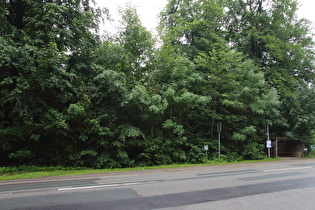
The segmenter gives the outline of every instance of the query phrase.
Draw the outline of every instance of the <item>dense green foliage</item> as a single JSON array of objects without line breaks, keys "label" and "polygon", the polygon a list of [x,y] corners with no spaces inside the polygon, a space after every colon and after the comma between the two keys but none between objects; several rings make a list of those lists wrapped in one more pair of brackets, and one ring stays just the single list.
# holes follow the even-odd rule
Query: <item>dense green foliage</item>
[{"label": "dense green foliage", "polygon": [[135,8],[128,6],[121,11],[122,20],[119,35],[102,39],[98,34],[99,19],[107,14],[95,8],[90,0],[0,0],[0,165],[16,165],[27,164],[47,166],[65,166],[107,168],[167,164],[178,162],[202,162],[207,160],[202,146],[209,145],[209,158],[217,158],[218,142],[216,124],[222,122],[221,143],[222,158],[230,161],[244,159],[262,159],[265,155],[265,125],[270,124],[272,136],[285,136],[300,139],[309,144],[313,143],[315,127],[314,58],[314,43],[310,35],[310,23],[306,20],[299,20],[296,15],[297,4],[295,0],[276,1],[246,0],[170,0],[160,17],[161,21],[159,28],[162,44],[158,49],[152,34],[142,25]]}]

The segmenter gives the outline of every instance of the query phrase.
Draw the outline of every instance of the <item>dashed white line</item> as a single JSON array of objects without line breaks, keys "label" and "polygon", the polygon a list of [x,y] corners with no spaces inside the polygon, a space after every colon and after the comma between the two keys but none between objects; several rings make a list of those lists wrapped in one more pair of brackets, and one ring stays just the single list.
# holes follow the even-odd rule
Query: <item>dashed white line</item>
[{"label": "dashed white line", "polygon": [[292,170],[296,170],[309,169],[313,167],[298,167],[296,168],[285,168],[279,169],[267,170],[263,170],[263,172],[274,172],[281,171]]},{"label": "dashed white line", "polygon": [[149,182],[143,182],[127,183],[112,184],[104,185],[87,186],[81,187],[64,188],[61,188],[57,190],[59,191],[63,191],[80,190],[90,189],[101,188],[113,187],[130,186],[134,185],[147,184],[156,183],[159,181],[151,181]]}]

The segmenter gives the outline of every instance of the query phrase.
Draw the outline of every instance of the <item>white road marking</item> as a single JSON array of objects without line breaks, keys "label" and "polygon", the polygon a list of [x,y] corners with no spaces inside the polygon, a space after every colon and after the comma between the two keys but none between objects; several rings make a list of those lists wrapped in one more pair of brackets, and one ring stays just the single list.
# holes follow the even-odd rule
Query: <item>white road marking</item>
[{"label": "white road marking", "polygon": [[112,187],[129,186],[135,185],[146,184],[156,183],[159,181],[151,181],[149,182],[143,182],[127,183],[114,184],[102,185],[89,186],[81,187],[64,188],[61,188],[57,190],[59,191],[63,191],[80,190],[90,189],[101,188]]},{"label": "white road marking", "polygon": [[296,170],[309,169],[313,167],[298,167],[296,168],[287,168],[279,169],[267,170],[263,170],[263,172],[274,172],[281,171],[292,170]]}]

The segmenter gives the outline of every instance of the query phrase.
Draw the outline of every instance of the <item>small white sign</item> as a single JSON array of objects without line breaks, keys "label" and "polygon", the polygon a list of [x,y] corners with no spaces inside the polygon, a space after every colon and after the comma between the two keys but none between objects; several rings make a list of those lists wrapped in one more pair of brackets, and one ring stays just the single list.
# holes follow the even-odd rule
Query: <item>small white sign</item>
[{"label": "small white sign", "polygon": [[208,151],[208,145],[205,145],[204,148],[204,150]]},{"label": "small white sign", "polygon": [[267,140],[266,142],[266,146],[267,148],[271,148],[272,147],[272,143],[271,140]]}]

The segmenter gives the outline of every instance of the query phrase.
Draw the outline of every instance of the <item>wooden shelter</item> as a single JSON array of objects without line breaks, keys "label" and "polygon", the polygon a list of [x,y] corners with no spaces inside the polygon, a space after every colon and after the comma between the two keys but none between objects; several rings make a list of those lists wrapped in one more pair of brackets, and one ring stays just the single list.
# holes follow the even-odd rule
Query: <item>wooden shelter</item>
[{"label": "wooden shelter", "polygon": [[304,144],[303,142],[296,139],[289,138],[285,137],[277,137],[272,139],[273,146],[272,149],[272,157],[276,158],[281,157],[303,157],[304,155]]}]

